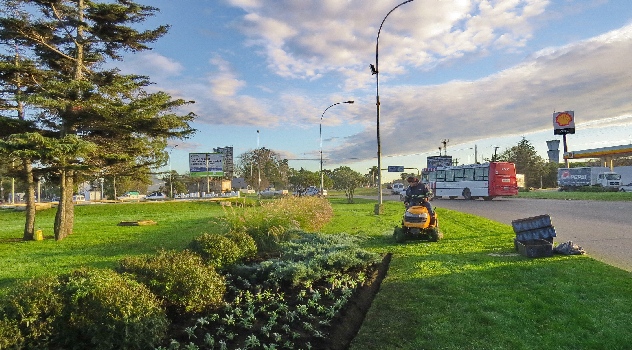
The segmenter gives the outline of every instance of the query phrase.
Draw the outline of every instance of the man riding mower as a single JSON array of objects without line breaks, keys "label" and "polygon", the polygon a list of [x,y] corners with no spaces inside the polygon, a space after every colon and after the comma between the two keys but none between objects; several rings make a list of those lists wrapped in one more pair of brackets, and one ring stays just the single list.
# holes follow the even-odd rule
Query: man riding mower
[{"label": "man riding mower", "polygon": [[403,218],[401,227],[396,227],[393,236],[397,242],[403,242],[407,239],[411,238],[424,239],[435,242],[444,237],[438,229],[438,223],[437,216],[428,200],[432,197],[432,192],[426,185],[422,183],[416,178],[412,176],[408,178],[409,186],[407,190],[404,203],[406,208]]}]

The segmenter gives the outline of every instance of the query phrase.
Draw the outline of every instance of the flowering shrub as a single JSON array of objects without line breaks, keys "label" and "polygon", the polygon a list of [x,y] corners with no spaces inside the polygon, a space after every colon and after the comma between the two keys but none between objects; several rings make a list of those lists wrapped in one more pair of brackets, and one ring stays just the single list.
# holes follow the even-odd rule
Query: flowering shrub
[{"label": "flowering shrub", "polygon": [[165,302],[170,311],[190,313],[200,312],[221,305],[225,291],[224,278],[216,272],[214,268],[206,264],[200,256],[188,250],[180,251],[161,251],[154,256],[129,257],[120,261],[118,270],[121,272],[130,273],[140,282],[148,286],[150,290]]}]

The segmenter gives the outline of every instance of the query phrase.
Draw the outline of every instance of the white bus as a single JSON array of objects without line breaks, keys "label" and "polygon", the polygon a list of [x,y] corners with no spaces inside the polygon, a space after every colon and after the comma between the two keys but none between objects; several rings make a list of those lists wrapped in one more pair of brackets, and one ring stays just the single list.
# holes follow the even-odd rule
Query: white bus
[{"label": "white bus", "polygon": [[476,164],[453,166],[448,166],[424,169],[423,175],[423,179],[429,186],[432,190],[435,198],[439,198],[446,197],[452,199],[460,197],[467,199],[475,199],[482,198],[485,200],[491,200],[496,197],[501,196],[512,196],[518,194],[515,165],[508,162],[492,162],[490,163]]}]

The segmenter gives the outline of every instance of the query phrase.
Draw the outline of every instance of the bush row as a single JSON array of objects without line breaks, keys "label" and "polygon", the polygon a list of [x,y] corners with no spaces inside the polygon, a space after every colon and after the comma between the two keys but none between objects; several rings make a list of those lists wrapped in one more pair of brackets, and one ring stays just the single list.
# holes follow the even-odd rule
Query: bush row
[{"label": "bush row", "polygon": [[0,349],[140,349],[153,348],[165,339],[170,325],[178,317],[209,312],[223,305],[227,282],[220,272],[235,264],[247,262],[256,256],[260,246],[277,251],[283,242],[297,236],[298,232],[287,229],[302,227],[319,228],[332,217],[333,212],[327,200],[307,198],[301,201],[284,199],[255,208],[244,208],[240,215],[234,211],[228,214],[229,234],[204,234],[196,237],[184,251],[160,251],[156,254],[123,258],[115,269],[82,269],[64,275],[41,277],[20,284],[7,294],[0,307]]},{"label": "bush row", "polygon": [[215,309],[222,304],[226,288],[224,278],[215,269],[256,256],[256,247],[253,239],[245,233],[231,233],[226,235],[203,234],[190,243],[192,250],[174,251],[160,251],[156,254],[125,258],[120,261],[115,271],[106,269],[82,269],[65,275],[38,278],[22,283],[8,294],[0,311],[0,349],[142,349],[153,348],[164,339],[170,322],[181,315],[194,314]]}]

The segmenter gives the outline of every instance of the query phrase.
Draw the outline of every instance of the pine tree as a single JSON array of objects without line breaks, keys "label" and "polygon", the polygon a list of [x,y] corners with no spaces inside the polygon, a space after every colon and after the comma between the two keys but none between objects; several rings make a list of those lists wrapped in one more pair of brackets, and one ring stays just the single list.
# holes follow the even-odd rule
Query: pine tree
[{"label": "pine tree", "polygon": [[[6,46],[18,43],[23,50],[27,50],[39,69],[48,73],[47,79],[36,82],[37,89],[25,97],[25,101],[37,108],[33,120],[41,134],[58,140],[56,146],[64,149],[47,158],[49,169],[57,172],[61,191],[60,201],[55,220],[55,238],[59,240],[72,233],[74,214],[72,199],[75,179],[85,174],[104,174],[125,164],[124,168],[145,167],[164,163],[165,156],[164,148],[168,138],[185,138],[194,131],[189,124],[193,119],[194,114],[178,115],[177,109],[191,102],[173,98],[164,92],[149,93],[144,89],[150,84],[149,77],[121,74],[117,69],[103,70],[103,62],[121,59],[124,51],[138,52],[149,49],[148,44],[156,40],[167,32],[169,26],[160,26],[152,30],[136,31],[138,25],[159,9],[126,0],[111,1],[71,0],[3,0],[3,15],[0,19],[0,43]],[[138,159],[143,164],[135,164]]]}]

